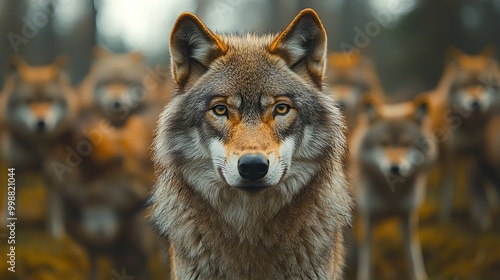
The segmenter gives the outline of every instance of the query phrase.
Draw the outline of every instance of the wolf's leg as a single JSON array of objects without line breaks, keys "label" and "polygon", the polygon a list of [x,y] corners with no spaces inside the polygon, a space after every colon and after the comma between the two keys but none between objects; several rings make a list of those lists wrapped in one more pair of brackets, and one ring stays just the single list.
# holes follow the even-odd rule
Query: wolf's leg
[{"label": "wolf's leg", "polygon": [[49,215],[48,219],[49,229],[51,236],[58,239],[62,239],[65,236],[64,221],[63,205],[61,193],[56,187],[51,187],[49,190]]},{"label": "wolf's leg", "polygon": [[[486,165],[482,167],[474,163],[470,171],[469,178],[469,188],[471,197],[470,208],[471,217],[474,222],[479,223],[479,225],[483,231],[487,230],[491,224],[491,217],[489,211],[489,202],[486,191],[487,186],[485,181],[481,173],[481,169],[486,169]],[[484,170],[483,172],[488,171]]]},{"label": "wolf's leg", "polygon": [[416,280],[424,280],[428,279],[425,269],[418,232],[418,215],[416,210],[411,213],[402,217],[402,221],[401,225],[403,236],[403,242],[405,243],[405,247],[408,259],[410,263],[410,267],[411,279]]},{"label": "wolf's leg", "polygon": [[441,190],[440,207],[440,217],[441,221],[449,221],[451,215],[455,188],[457,176],[457,157],[453,156],[451,151],[447,151],[441,163],[440,186]]},{"label": "wolf's leg", "polygon": [[89,259],[90,267],[89,276],[89,280],[97,280],[99,276],[99,269],[96,255],[94,253],[90,252],[89,253]]},{"label": "wolf's leg", "polygon": [[371,261],[372,259],[372,251],[373,225],[373,221],[369,215],[362,214],[360,215],[361,231],[361,238],[360,243],[358,247],[358,280],[367,280],[371,279],[373,274]]}]

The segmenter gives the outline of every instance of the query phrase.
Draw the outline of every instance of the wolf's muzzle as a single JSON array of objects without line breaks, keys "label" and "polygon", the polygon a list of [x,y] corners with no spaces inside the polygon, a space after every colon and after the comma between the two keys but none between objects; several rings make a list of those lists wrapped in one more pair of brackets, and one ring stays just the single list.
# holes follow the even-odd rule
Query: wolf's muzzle
[{"label": "wolf's muzzle", "polygon": [[246,154],[241,156],[238,162],[238,171],[241,177],[247,180],[254,182],[260,179],[264,178],[268,171],[269,167],[269,161],[264,155],[260,154]]}]

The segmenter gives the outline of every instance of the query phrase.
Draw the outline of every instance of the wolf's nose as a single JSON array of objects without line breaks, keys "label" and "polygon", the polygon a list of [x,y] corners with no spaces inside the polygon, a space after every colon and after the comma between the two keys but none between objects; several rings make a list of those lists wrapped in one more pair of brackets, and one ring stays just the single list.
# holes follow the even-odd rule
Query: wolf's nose
[{"label": "wolf's nose", "polygon": [[245,154],[239,159],[238,164],[238,170],[241,177],[248,180],[252,181],[256,181],[263,178],[267,174],[269,166],[269,162],[265,156],[261,154]]},{"label": "wolf's nose", "polygon": [[400,173],[400,169],[399,165],[391,165],[390,170],[391,173],[395,175],[399,175]]},{"label": "wolf's nose", "polygon": [[119,109],[121,106],[122,105],[120,101],[113,101],[112,106],[114,109]]},{"label": "wolf's nose", "polygon": [[474,110],[478,110],[480,108],[480,104],[478,100],[473,100],[471,103],[471,108]]},{"label": "wolf's nose", "polygon": [[46,124],[44,120],[38,120],[36,124],[36,127],[39,131],[40,129],[40,131],[45,129]]}]

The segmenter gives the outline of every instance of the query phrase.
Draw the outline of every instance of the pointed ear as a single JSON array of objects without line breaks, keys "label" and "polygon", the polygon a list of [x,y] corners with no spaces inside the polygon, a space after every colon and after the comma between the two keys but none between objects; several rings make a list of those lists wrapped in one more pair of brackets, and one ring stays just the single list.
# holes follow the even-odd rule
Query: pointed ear
[{"label": "pointed ear", "polygon": [[307,80],[312,82],[317,88],[321,88],[322,82],[324,77],[326,65],[326,58],[327,42],[326,33],[318,16],[312,9],[305,9],[299,13],[286,29],[277,36],[269,47],[269,52],[277,55],[284,59],[288,66],[299,75]]},{"label": "pointed ear", "polygon": [[487,44],[482,50],[480,54],[482,56],[490,58],[496,56],[496,48],[494,44]]},{"label": "pointed ear", "polygon": [[129,53],[129,56],[133,61],[138,62],[143,61],[144,59],[144,54],[140,52],[136,52],[138,51]]},{"label": "pointed ear", "polygon": [[93,47],[92,51],[93,59],[96,60],[103,59],[103,58],[111,56],[112,54],[109,50],[103,47],[97,45]]},{"label": "pointed ear", "polygon": [[447,64],[448,63],[453,63],[457,64],[459,61],[459,59],[465,55],[466,55],[463,51],[458,48],[454,46],[450,46],[446,49],[445,54]]},{"label": "pointed ear", "polygon": [[24,58],[19,55],[12,55],[9,59],[8,64],[7,62],[7,67],[6,71],[7,75],[13,74],[19,72],[20,68],[27,65],[27,63],[24,59]]},{"label": "pointed ear", "polygon": [[421,125],[427,117],[429,113],[429,102],[428,98],[430,98],[426,95],[420,94],[415,97],[413,102],[415,106],[415,111],[414,109],[413,117],[416,122]]},{"label": "pointed ear", "polygon": [[59,56],[52,62],[52,66],[62,70],[66,70],[70,63],[70,59],[68,55],[67,54],[63,54]]},{"label": "pointed ear", "polygon": [[366,115],[369,122],[371,124],[378,120],[380,116],[379,112],[377,110],[378,105],[379,107],[379,102],[371,95],[373,94],[367,94],[361,99],[360,106],[360,110]]},{"label": "pointed ear", "polygon": [[170,39],[170,49],[172,69],[172,73],[174,81],[180,89],[184,88],[198,79],[205,73],[213,61],[226,53],[228,48],[217,35],[212,32],[192,13],[186,12],[179,16],[173,28]]}]

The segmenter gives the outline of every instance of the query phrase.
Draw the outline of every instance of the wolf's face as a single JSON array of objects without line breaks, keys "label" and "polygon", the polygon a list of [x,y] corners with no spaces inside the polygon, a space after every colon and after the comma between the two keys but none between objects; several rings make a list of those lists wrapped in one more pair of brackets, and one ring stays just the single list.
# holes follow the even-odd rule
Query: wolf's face
[{"label": "wolf's face", "polygon": [[452,49],[450,56],[451,56],[450,67],[454,67],[455,73],[450,90],[449,101],[453,110],[460,110],[476,114],[484,114],[490,112],[494,106],[494,103],[499,100],[500,92],[499,88],[500,84],[499,68],[494,58],[494,50],[487,46],[480,54],[474,56],[466,54],[457,49]]},{"label": "wolf's face", "polygon": [[356,121],[356,113],[360,102],[363,96],[368,92],[372,91],[377,92],[379,89],[379,84],[375,69],[371,61],[356,52],[342,52],[329,54],[328,59],[328,68],[326,80],[331,89],[332,96],[342,110],[346,115],[348,126],[351,129]]},{"label": "wolf's face", "polygon": [[360,150],[359,154],[364,164],[369,170],[373,170],[387,178],[394,177],[405,178],[411,176],[420,170],[424,166],[428,165],[430,160],[431,155],[434,151],[434,141],[428,138],[430,134],[427,128],[427,104],[423,103],[417,106],[411,103],[406,103],[390,105],[384,105],[377,107],[368,103],[366,109],[370,124],[361,142]]},{"label": "wolf's face", "polygon": [[95,77],[95,81],[93,90],[95,103],[99,106],[100,111],[108,117],[113,119],[124,120],[144,104],[147,100],[145,87],[143,81],[147,74],[142,54],[137,53],[119,54],[120,55],[112,54],[104,50],[99,50],[99,52],[93,66],[93,74]]},{"label": "wolf's face", "polygon": [[339,111],[323,89],[322,83],[325,66],[326,37],[322,25],[315,14],[310,11],[299,14],[286,30],[274,38],[270,36],[260,37],[250,34],[242,36],[220,36],[211,32],[193,14],[183,14],[176,23],[171,38],[172,72],[179,90],[162,114],[155,142],[155,159],[160,168],[174,168],[180,172],[184,179],[201,193],[216,200],[219,192],[236,192],[244,194],[260,195],[268,191],[290,197],[306,185],[328,160],[340,162],[345,150],[344,129]]},{"label": "wolf's face", "polygon": [[76,95],[71,88],[68,81],[61,68],[64,58],[60,58],[50,65],[33,67],[28,65],[19,58],[12,60],[12,73],[6,83],[6,88],[8,88],[7,97],[6,119],[8,125],[11,129],[29,137],[51,138],[56,136],[67,127],[72,118],[76,115],[75,108],[75,101]]}]

